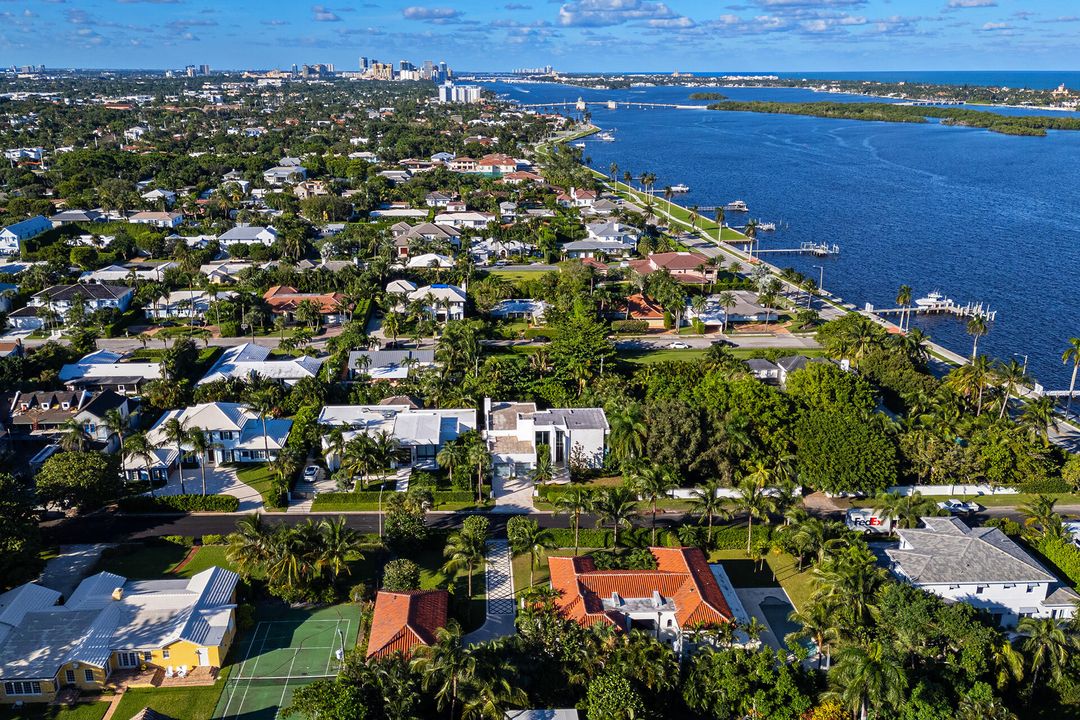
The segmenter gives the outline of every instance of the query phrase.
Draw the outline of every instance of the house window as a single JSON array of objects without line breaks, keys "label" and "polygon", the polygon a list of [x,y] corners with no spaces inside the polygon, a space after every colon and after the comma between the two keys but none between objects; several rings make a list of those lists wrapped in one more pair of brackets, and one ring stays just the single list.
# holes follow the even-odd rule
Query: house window
[{"label": "house window", "polygon": [[144,651],[143,654],[143,658],[144,662],[150,662],[152,659],[152,652],[150,651]]},{"label": "house window", "polygon": [[76,676],[74,670],[68,669],[65,674],[66,682],[68,684],[74,684],[76,681]]},{"label": "house window", "polygon": [[85,682],[89,683],[93,683],[95,680],[94,675],[94,671],[91,669],[84,669],[84,678]]},{"label": "house window", "polygon": [[170,655],[170,651],[167,649],[163,649],[162,654],[163,659],[169,659]]},{"label": "house window", "polygon": [[980,585],[981,586],[976,586],[975,593],[978,594],[983,594],[984,590],[984,587]]},{"label": "house window", "polygon": [[1029,593],[1035,592],[1034,591],[1037,586],[1038,585],[1028,584],[1026,588],[1026,592]]},{"label": "house window", "polygon": [[34,681],[23,681],[21,682],[4,682],[5,694],[9,696],[22,695],[41,695],[41,687],[40,682]]}]

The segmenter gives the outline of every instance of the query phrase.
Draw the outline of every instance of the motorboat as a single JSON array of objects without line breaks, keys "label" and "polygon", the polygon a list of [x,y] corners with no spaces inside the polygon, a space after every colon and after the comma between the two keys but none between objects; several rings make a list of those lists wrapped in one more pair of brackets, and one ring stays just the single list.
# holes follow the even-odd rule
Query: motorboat
[{"label": "motorboat", "polygon": [[690,187],[687,185],[682,183],[671,186],[672,192],[677,193],[687,193],[690,191]]},{"label": "motorboat", "polygon": [[918,298],[914,300],[914,305],[921,307],[929,307],[946,304],[950,304],[952,301],[941,293],[937,291],[929,292],[925,297]]},{"label": "motorboat", "polygon": [[736,200],[731,202],[730,202],[725,206],[725,210],[735,212],[748,212],[748,206],[744,201],[740,200]]}]

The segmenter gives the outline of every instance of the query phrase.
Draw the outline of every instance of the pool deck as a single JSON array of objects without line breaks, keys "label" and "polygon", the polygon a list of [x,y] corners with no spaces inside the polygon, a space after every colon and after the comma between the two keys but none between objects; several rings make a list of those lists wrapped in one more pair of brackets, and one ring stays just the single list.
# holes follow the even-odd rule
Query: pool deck
[{"label": "pool deck", "polygon": [[760,640],[772,648],[778,650],[786,650],[783,638],[776,635],[766,616],[761,610],[760,603],[767,598],[776,598],[794,607],[785,591],[779,587],[770,587],[766,588],[735,588],[735,594],[747,612],[767,629],[761,633]]}]

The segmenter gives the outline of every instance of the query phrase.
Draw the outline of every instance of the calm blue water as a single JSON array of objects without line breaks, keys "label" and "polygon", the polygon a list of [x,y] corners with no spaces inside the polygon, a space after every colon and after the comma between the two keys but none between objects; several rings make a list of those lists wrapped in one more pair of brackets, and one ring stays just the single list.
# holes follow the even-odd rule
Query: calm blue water
[{"label": "calm blue water", "polygon": [[[749,204],[751,217],[778,223],[780,231],[761,234],[762,247],[796,247],[803,240],[836,242],[843,253],[823,261],[795,255],[770,255],[769,261],[818,277],[817,265],[824,264],[824,287],[858,305],[894,306],[898,285],[909,283],[918,297],[936,289],[959,301],[984,301],[1000,312],[988,336],[980,340],[980,349],[1001,359],[1028,352],[1031,372],[1049,389],[1066,389],[1070,375],[1059,359],[1066,338],[1080,335],[1080,308],[1075,277],[1080,261],[1080,132],[1053,132],[1045,138],[1009,137],[977,129],[836,120],[804,117],[690,110],[592,109],[593,122],[616,133],[616,143],[587,140],[586,155],[604,173],[612,162],[636,176],[648,170],[658,175],[657,188],[684,182],[692,189],[680,202],[710,207],[741,198]],[[592,91],[553,85],[494,83],[488,87],[524,103],[603,99],[688,103],[686,88],[650,88],[619,91]],[[858,96],[824,95],[797,89],[730,89],[723,92],[733,99],[862,101]],[[937,341],[963,354],[972,346],[961,321],[953,318],[929,318],[916,321]],[[728,214],[729,225],[745,223],[737,214]]]},{"label": "calm blue water", "polygon": [[853,71],[827,72],[762,72],[722,73],[694,73],[701,77],[727,75],[775,75],[785,78],[801,78],[836,80],[865,80],[887,82],[917,82],[937,84],[990,86],[1018,88],[1051,89],[1062,83],[1071,88],[1080,88],[1080,72],[1074,71],[881,71],[875,72]]}]

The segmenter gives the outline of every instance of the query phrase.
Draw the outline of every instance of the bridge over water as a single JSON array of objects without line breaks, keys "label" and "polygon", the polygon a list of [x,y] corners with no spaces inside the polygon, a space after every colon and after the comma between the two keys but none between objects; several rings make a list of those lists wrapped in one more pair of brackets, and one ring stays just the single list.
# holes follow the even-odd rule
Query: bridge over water
[{"label": "bridge over water", "polygon": [[581,112],[592,106],[615,110],[620,106],[625,107],[634,107],[642,109],[661,108],[699,110],[707,110],[707,105],[685,105],[631,101],[616,101],[612,100],[602,101],[586,101],[580,98],[576,101],[554,102],[530,104],[518,104],[518,107],[529,109],[545,109],[572,108]]}]

